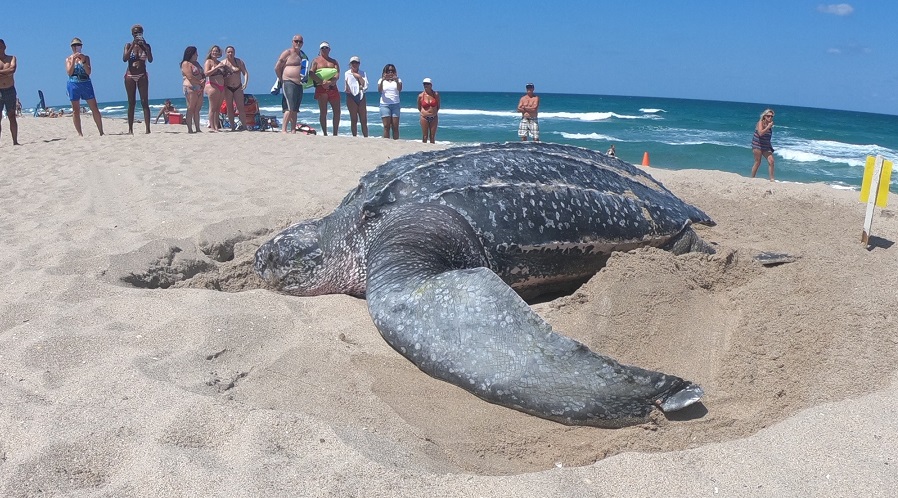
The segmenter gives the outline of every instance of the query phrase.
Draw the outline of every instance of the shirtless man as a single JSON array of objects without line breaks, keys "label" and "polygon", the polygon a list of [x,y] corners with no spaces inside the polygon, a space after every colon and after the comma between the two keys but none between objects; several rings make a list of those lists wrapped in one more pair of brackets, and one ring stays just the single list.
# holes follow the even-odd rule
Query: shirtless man
[{"label": "shirtless man", "polygon": [[[325,41],[320,44],[320,50],[319,54],[312,63],[309,74],[316,84],[314,98],[319,102],[320,118],[319,116],[320,125],[324,135],[327,136],[327,104],[330,102],[333,114],[333,135],[337,136],[341,110],[340,103],[340,93],[337,87],[337,81],[340,75],[339,63],[334,58],[330,57],[330,45]],[[323,68],[335,68],[336,72],[334,76],[327,80],[320,78],[316,73],[316,71]]]},{"label": "shirtless man", "polygon": [[286,105],[283,122],[283,133],[295,133],[299,108],[303,97],[303,88],[301,70],[301,66],[304,54],[302,51],[303,39],[302,35],[297,34],[292,37],[293,46],[282,53],[275,64],[274,70],[283,86],[283,94]]},{"label": "shirtless man", "polygon": [[[17,130],[16,105],[17,99],[14,84],[14,74],[16,70],[16,56],[6,54],[6,43],[0,38],[0,114],[5,109],[10,126],[10,130],[12,137],[13,145],[20,145],[17,141]],[[2,133],[2,123],[0,123],[0,133]]]},{"label": "shirtless man", "polygon": [[538,111],[540,98],[534,94],[534,83],[527,83],[525,87],[526,93],[520,100],[517,110],[523,115],[519,127],[518,134],[522,141],[526,141],[529,135],[533,141],[539,142]]}]

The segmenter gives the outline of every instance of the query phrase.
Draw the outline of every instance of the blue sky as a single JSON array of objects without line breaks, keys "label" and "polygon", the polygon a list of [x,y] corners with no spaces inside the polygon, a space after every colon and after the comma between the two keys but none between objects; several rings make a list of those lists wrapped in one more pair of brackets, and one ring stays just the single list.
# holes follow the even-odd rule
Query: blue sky
[{"label": "blue sky", "polygon": [[[423,77],[432,77],[437,90],[522,92],[525,82],[534,81],[538,93],[571,93],[688,98],[854,110],[898,115],[898,2],[886,0],[854,1],[842,4],[795,0],[604,1],[600,0],[545,2],[477,1],[290,1],[201,3],[163,0],[144,2],[79,2],[6,0],[0,36],[18,59],[16,86],[26,108],[36,104],[38,88],[44,90],[49,105],[66,103],[64,63],[72,36],[80,37],[94,67],[93,81],[100,102],[124,100],[122,48],[130,38],[130,25],[141,23],[156,58],[150,66],[150,98],[180,96],[179,63],[186,45],[196,45],[203,56],[212,44],[233,45],[251,73],[249,92],[267,92],[274,80],[273,65],[280,52],[289,47],[293,33],[304,35],[306,52],[313,57],[321,40],[330,41],[333,55],[345,66],[352,55],[359,55],[369,75],[379,75],[384,63],[395,63],[403,80],[417,85]],[[209,9],[218,5],[222,14],[211,15]]]}]

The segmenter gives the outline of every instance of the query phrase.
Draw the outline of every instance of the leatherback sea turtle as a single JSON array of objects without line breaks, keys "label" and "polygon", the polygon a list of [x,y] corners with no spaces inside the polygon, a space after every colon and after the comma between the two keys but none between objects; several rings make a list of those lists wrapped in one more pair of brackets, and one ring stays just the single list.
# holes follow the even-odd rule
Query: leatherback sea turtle
[{"label": "leatherback sea turtle", "polygon": [[673,412],[697,401],[703,393],[699,386],[677,377],[620,364],[555,331],[521,299],[577,287],[597,272],[613,252],[654,245],[679,254],[689,251],[714,251],[694,233],[691,223],[714,224],[704,212],[682,201],[657,181],[628,163],[593,151],[569,146],[520,142],[459,147],[407,155],[388,162],[367,173],[330,216],[291,225],[257,250],[254,270],[275,290],[302,296],[341,293],[367,298],[370,315],[386,342],[426,373],[462,388],[487,401],[566,424],[616,427],[644,421],[654,407]]}]

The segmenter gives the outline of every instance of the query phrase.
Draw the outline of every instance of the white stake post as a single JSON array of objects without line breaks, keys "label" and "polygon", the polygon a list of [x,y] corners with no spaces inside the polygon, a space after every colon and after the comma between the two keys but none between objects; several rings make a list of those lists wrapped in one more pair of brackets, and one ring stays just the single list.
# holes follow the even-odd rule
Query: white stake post
[{"label": "white stake post", "polygon": [[871,178],[869,188],[862,188],[862,195],[865,190],[867,193],[867,205],[861,242],[868,245],[869,238],[872,234],[872,222],[877,196],[884,159],[881,155],[877,155],[875,161]]}]

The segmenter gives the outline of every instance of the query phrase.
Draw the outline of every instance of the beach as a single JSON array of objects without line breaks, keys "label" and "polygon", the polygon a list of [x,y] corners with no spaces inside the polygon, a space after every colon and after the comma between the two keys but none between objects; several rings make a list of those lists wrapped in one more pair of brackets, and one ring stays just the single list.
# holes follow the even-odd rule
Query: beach
[{"label": "beach", "polygon": [[[11,146],[6,121],[0,139],[4,279],[0,312],[0,496],[675,496],[876,496],[898,483],[898,423],[890,412],[898,398],[898,195],[890,194],[888,208],[876,210],[873,220],[874,247],[860,243],[865,209],[856,192],[820,184],[776,183],[719,171],[646,169],[679,197],[707,212],[718,225],[697,230],[718,254],[675,256],[653,248],[615,254],[597,275],[572,294],[533,306],[555,329],[625,363],[666,372],[697,382],[706,390],[702,404],[633,427],[610,429],[565,426],[487,403],[454,386],[428,377],[387,345],[373,325],[364,300],[341,295],[300,298],[265,290],[252,273],[251,258],[257,246],[291,223],[328,214],[367,171],[394,157],[447,144],[254,132],[188,135],[182,125],[153,125],[153,134],[128,136],[124,120],[105,120],[103,138],[85,115],[83,139],[76,136],[70,118],[19,118],[19,147]],[[752,258],[762,251],[795,255],[793,263],[764,267]]]}]

